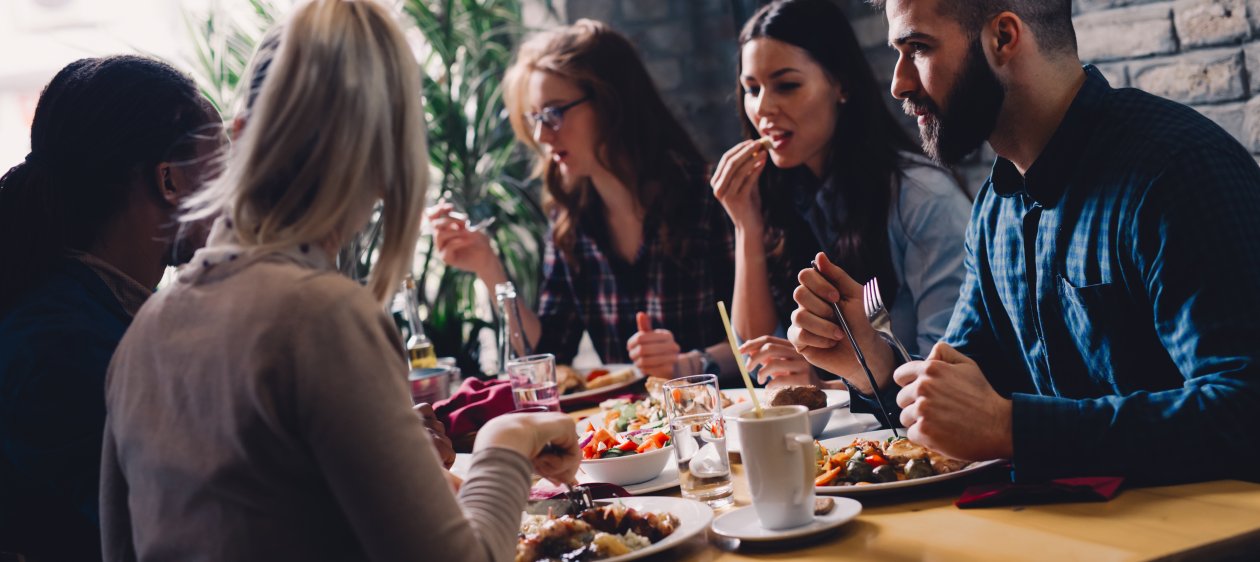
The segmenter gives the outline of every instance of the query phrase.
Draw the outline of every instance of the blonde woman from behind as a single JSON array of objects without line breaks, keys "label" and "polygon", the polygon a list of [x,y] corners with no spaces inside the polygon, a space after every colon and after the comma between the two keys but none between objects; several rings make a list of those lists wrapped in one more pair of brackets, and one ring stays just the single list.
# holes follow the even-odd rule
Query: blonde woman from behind
[{"label": "blonde woman from behind", "polygon": [[[208,244],[170,287],[148,300],[122,342],[109,370],[101,500],[105,560],[202,559],[225,560],[502,560],[511,558],[531,470],[557,481],[571,481],[578,464],[574,423],[562,414],[513,415],[494,419],[479,431],[473,466],[458,496],[451,492],[421,419],[412,413],[401,341],[382,304],[411,263],[427,181],[420,70],[389,10],[371,1],[317,0],[299,6],[285,24],[272,59],[256,66],[248,120],[220,179],[194,200],[185,221],[218,216]],[[366,222],[378,200],[383,200],[384,240],[367,289],[334,273],[336,249]]]}]

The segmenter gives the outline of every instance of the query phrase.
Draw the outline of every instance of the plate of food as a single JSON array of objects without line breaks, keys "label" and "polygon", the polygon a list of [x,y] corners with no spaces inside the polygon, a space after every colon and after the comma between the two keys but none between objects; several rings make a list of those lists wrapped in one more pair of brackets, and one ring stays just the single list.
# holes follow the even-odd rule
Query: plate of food
[{"label": "plate of food", "polygon": [[817,462],[816,492],[824,494],[859,495],[926,485],[964,476],[1005,461],[1000,459],[978,462],[968,462],[950,458],[915,443],[904,437],[894,438],[891,430],[885,429],[816,442]]},{"label": "plate of food", "polygon": [[580,402],[607,394],[630,386],[644,379],[645,375],[629,364],[613,364],[590,368],[576,368],[566,365],[557,365],[557,382],[561,395],[559,400],[562,405]]},{"label": "plate of food", "polygon": [[714,517],[712,509],[702,503],[690,499],[662,497],[636,497],[596,501],[597,506],[577,514],[556,517],[523,514],[515,562],[534,562],[546,560],[599,560],[609,562],[622,562],[637,559],[668,550],[705,531]]}]

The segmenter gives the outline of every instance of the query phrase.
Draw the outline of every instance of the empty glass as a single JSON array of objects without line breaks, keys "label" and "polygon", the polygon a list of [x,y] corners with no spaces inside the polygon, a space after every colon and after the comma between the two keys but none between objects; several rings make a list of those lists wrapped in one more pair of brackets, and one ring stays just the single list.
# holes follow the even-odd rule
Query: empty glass
[{"label": "empty glass", "polygon": [[560,411],[559,394],[557,386],[555,357],[551,354],[540,354],[508,360],[505,369],[513,391],[514,402],[517,409],[521,409],[539,406],[544,407],[551,411]]},{"label": "empty glass", "polygon": [[715,508],[731,505],[734,501],[729,459],[726,444],[726,434],[717,379],[715,375],[697,375],[671,380],[663,385],[664,400],[671,427],[674,450],[678,463],[681,492],[683,496],[701,501]]}]

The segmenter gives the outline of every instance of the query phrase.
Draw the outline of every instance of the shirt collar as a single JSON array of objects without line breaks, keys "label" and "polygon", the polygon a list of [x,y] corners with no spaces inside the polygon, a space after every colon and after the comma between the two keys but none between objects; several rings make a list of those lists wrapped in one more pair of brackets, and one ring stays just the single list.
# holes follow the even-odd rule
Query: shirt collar
[{"label": "shirt collar", "polygon": [[80,251],[69,251],[69,257],[80,262],[94,272],[105,284],[125,312],[133,318],[148,297],[153,294],[153,290],[146,287],[109,263],[91,254]]},{"label": "shirt collar", "polygon": [[1092,65],[1085,65],[1086,80],[1074,99],[1058,128],[1039,156],[1025,174],[1021,175],[1013,163],[1002,157],[996,158],[991,171],[990,180],[996,193],[1000,196],[1007,197],[1026,195],[1044,207],[1054,206],[1059,200],[1086,150],[1088,141],[1097,122],[1095,117],[1102,108],[1107,94],[1111,91],[1110,85],[1100,72]]},{"label": "shirt collar", "polygon": [[321,271],[336,271],[336,264],[316,243],[301,243],[286,247],[262,249],[240,243],[231,220],[220,216],[213,224],[205,247],[198,250],[191,261],[180,269],[178,278],[188,281],[206,278],[218,279],[233,274],[258,261],[288,261],[305,268]]}]

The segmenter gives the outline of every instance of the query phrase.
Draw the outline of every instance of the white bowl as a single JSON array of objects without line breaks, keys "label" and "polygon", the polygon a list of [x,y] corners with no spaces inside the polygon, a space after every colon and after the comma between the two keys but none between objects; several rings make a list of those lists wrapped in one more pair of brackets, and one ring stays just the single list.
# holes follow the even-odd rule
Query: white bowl
[{"label": "white bowl", "polygon": [[604,482],[622,486],[644,482],[656,478],[664,469],[673,452],[672,443],[663,448],[641,453],[605,459],[598,459],[582,460],[581,465],[582,470],[595,482]]},{"label": "white bowl", "polygon": [[[807,416],[809,422],[811,434],[815,437],[819,437],[825,430],[831,418],[834,411],[845,404],[844,402],[834,402],[830,401],[827,405],[821,408],[808,411]],[[724,416],[734,419],[744,412],[752,409],[752,404],[747,402],[731,405],[724,410]]]}]

